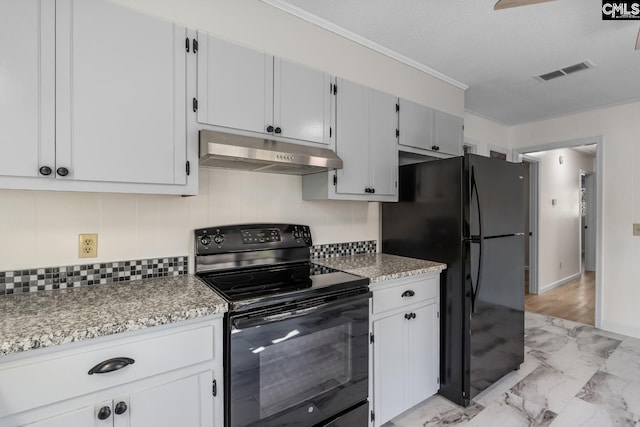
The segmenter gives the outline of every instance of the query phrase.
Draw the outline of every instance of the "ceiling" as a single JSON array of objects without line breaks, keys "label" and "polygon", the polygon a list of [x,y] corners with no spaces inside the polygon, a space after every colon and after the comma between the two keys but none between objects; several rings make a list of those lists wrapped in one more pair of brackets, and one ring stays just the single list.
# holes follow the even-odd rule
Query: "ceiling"
[{"label": "ceiling", "polygon": [[593,144],[589,145],[573,147],[570,147],[574,150],[591,157],[596,157],[597,153],[597,146],[596,144]]},{"label": "ceiling", "polygon": [[[496,0],[406,0],[399,1],[375,0],[262,0],[327,28],[352,36],[361,43],[380,51],[392,51],[393,56],[420,68],[426,66],[466,86],[465,105],[467,110],[508,125],[520,124],[607,106],[640,100],[640,51],[634,51],[640,20],[602,21],[600,0],[562,0],[496,11],[492,10]],[[588,60],[595,68],[543,82],[533,77]]]}]

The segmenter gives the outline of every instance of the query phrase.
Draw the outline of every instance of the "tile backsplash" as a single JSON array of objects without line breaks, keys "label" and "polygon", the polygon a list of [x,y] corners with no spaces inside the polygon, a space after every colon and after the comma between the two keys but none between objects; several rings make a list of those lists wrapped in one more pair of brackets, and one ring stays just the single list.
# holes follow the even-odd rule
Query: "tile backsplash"
[{"label": "tile backsplash", "polygon": [[[188,273],[189,265],[188,256],[168,257],[112,262],[28,269],[0,272],[0,295],[6,295],[103,284],[126,281],[168,276],[175,276]],[[376,240],[314,245],[310,250],[311,259],[375,253],[377,248]]]},{"label": "tile backsplash", "polygon": [[361,241],[341,243],[337,243],[314,245],[311,249],[311,259],[328,258],[343,256],[356,255],[373,253],[377,253],[377,242],[374,240],[369,240],[367,241]]},{"label": "tile backsplash", "polygon": [[6,295],[57,289],[104,284],[125,281],[186,274],[188,270],[188,256],[171,257],[77,265],[30,269],[0,272],[0,295]]}]

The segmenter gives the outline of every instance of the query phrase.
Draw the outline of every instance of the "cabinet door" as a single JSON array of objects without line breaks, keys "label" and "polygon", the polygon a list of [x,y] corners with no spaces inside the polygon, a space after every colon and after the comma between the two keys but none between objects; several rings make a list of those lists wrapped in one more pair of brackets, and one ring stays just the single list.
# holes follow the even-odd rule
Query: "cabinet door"
[{"label": "cabinet door", "polygon": [[274,62],[274,110],[273,127],[282,129],[280,136],[295,139],[325,144],[329,144],[330,106],[331,95],[330,90],[331,77],[326,73],[276,58]]},{"label": "cabinet door", "polygon": [[54,169],[55,155],[54,149],[55,139],[55,4],[54,0],[3,0],[0,4],[0,85],[1,89],[0,104],[0,175],[8,176],[37,177],[39,168],[44,165]]},{"label": "cabinet door", "polygon": [[398,98],[375,90],[371,90],[371,99],[369,105],[369,182],[376,195],[397,195],[398,153],[396,131],[398,124],[398,116],[395,108]]},{"label": "cabinet door", "polygon": [[129,427],[125,422],[130,422],[130,427],[173,427],[179,426],[200,427],[209,427],[214,425],[212,386],[213,375],[210,370],[202,373],[133,394],[129,395],[129,418],[119,420],[116,416],[114,427]]},{"label": "cabinet door", "polygon": [[96,411],[93,406],[76,410],[62,415],[56,416],[40,421],[20,426],[23,427],[111,427],[113,423],[113,419],[110,417],[106,420],[102,421],[98,420],[96,415]]},{"label": "cabinet door", "polygon": [[374,368],[374,400],[375,426],[380,426],[405,410],[408,406],[405,401],[405,390],[403,374],[405,369],[406,324],[408,320],[404,318],[404,314],[400,313],[373,322],[373,332],[375,337],[373,362]]},{"label": "cabinet door", "polygon": [[400,108],[399,115],[399,144],[412,147],[431,150],[434,143],[434,109],[403,99],[399,99]]},{"label": "cabinet door", "polygon": [[434,144],[439,147],[438,151],[441,152],[454,155],[462,155],[463,127],[463,118],[435,110],[435,140]]},{"label": "cabinet door", "polygon": [[407,362],[405,366],[406,390],[406,408],[414,406],[436,393],[438,389],[437,379],[439,367],[438,334],[437,304],[433,303],[410,311],[416,315],[407,322]]},{"label": "cabinet door", "polygon": [[56,167],[66,168],[69,172],[65,179],[158,184],[186,184],[186,75],[185,28],[128,9],[104,0],[56,0]]},{"label": "cabinet door", "polygon": [[197,119],[200,123],[256,132],[266,132],[266,127],[273,124],[273,57],[202,33],[198,33],[198,104]]},{"label": "cabinet door", "polygon": [[336,171],[337,179],[336,192],[342,194],[366,194],[364,189],[368,187],[369,161],[369,146],[368,137],[369,117],[368,119],[370,89],[360,85],[340,79],[338,79],[336,130],[336,150],[338,155],[343,161],[343,168]]}]

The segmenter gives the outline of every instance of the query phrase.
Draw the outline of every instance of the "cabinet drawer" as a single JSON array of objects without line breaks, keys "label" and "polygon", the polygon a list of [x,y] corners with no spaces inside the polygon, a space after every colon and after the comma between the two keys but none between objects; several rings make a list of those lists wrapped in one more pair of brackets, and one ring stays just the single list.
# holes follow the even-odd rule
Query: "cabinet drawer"
[{"label": "cabinet drawer", "polygon": [[380,290],[374,290],[373,295],[373,313],[375,314],[403,307],[437,297],[439,289],[439,276],[430,278],[419,280]]},{"label": "cabinet drawer", "polygon": [[[134,336],[99,344],[76,344],[76,348],[45,355],[28,358],[0,367],[0,418],[37,407],[124,384],[144,378],[211,360],[214,356],[214,325],[210,323],[184,329],[166,331],[162,333],[138,334]],[[135,362],[121,369],[106,373],[88,375],[89,370],[101,362],[118,357],[133,358]]]}]

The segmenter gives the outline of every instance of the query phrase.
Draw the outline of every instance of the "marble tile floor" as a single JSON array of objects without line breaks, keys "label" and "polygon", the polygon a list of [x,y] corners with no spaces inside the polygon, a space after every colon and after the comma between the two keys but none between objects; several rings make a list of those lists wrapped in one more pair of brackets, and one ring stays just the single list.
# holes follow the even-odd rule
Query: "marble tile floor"
[{"label": "marble tile floor", "polygon": [[583,324],[530,312],[525,313],[525,360],[520,369],[509,374],[477,396],[469,407],[462,408],[437,395],[414,407],[385,424],[383,427],[427,427],[436,426],[503,427],[536,426],[563,427],[586,426],[590,427],[629,426],[640,427],[640,339],[633,338],[597,329]]}]

